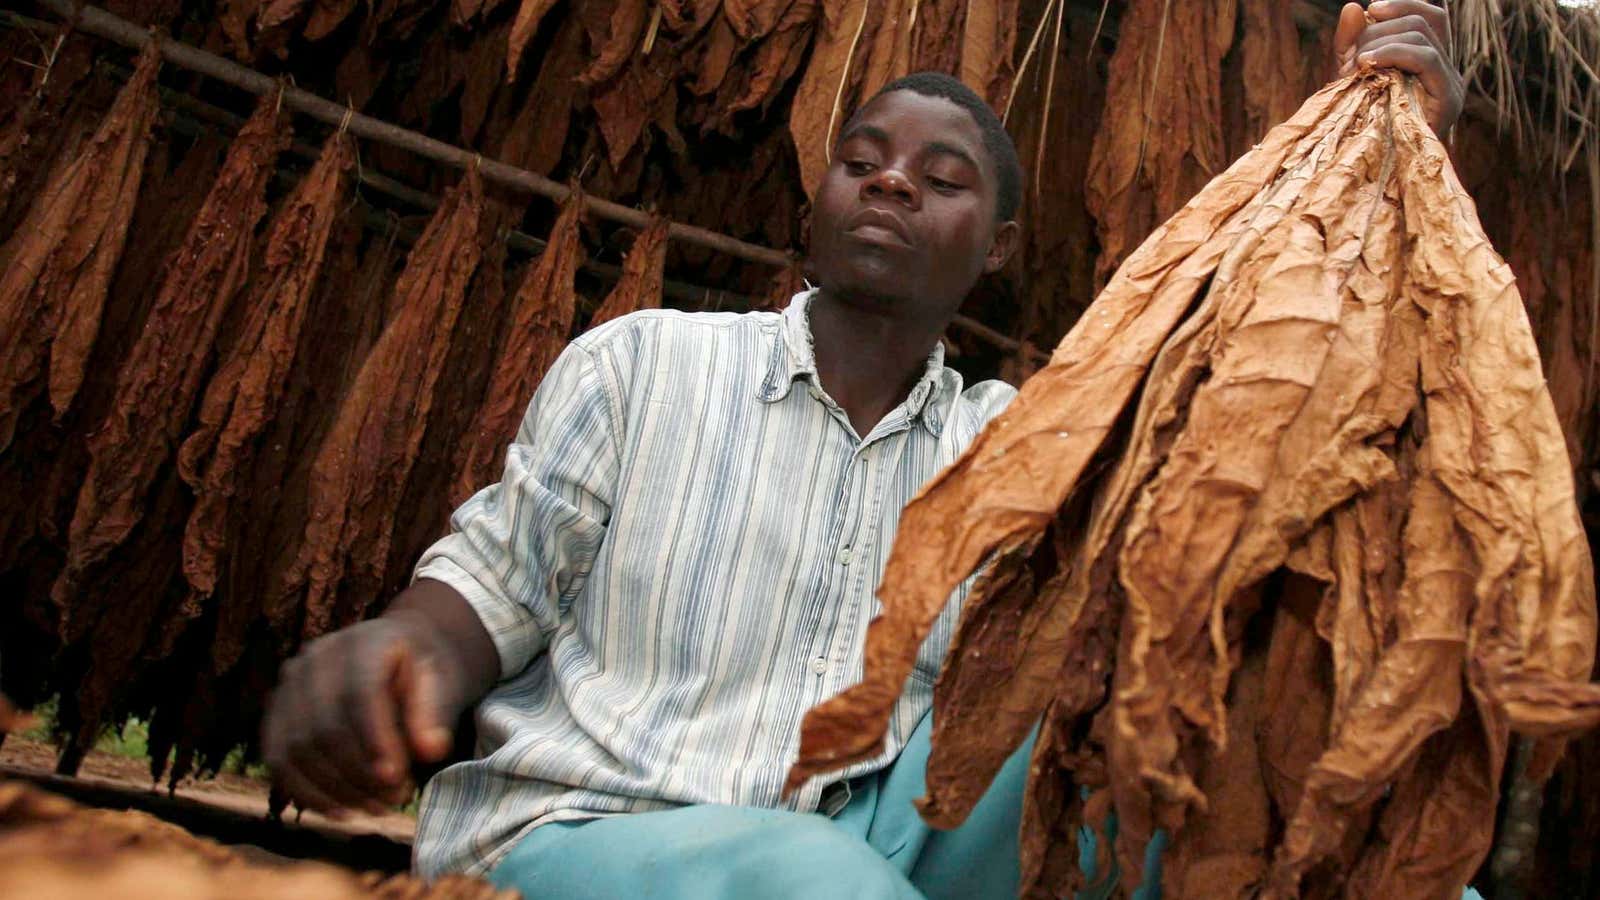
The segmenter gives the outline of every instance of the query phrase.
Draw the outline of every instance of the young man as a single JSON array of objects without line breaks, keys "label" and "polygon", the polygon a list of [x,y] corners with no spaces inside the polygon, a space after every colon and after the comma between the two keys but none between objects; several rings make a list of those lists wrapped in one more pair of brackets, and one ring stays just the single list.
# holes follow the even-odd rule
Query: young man
[{"label": "young man", "polygon": [[[890,84],[845,124],[815,203],[810,264],[820,288],[797,297],[783,314],[637,313],[577,338],[545,378],[508,453],[504,477],[456,511],[453,532],[423,555],[415,582],[383,616],[318,640],[287,665],[265,727],[266,753],[280,785],[306,807],[329,810],[401,801],[411,764],[442,759],[458,716],[474,706],[479,758],[447,767],[427,784],[415,860],[424,875],[463,869],[543,897],[1014,897],[1017,885],[1017,830],[1027,755],[1017,754],[962,829],[930,833],[911,804],[922,793],[932,688],[966,588],[952,597],[894,714],[883,757],[781,798],[804,711],[858,680],[874,592],[902,508],[1016,393],[996,381],[967,387],[944,363],[940,337],[980,275],[1000,269],[1017,245],[1021,172],[1013,146],[993,111],[952,78],[922,73]],[[1460,82],[1445,61],[1443,12],[1417,0],[1373,4],[1377,24],[1364,29],[1359,7],[1347,9],[1337,42],[1345,64],[1394,65],[1420,75],[1434,127],[1446,130],[1460,109]]]}]

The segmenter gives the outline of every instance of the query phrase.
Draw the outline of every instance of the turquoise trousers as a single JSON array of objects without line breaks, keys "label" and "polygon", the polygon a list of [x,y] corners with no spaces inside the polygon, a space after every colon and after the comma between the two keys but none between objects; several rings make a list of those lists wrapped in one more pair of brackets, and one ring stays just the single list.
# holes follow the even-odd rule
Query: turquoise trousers
[{"label": "turquoise trousers", "polygon": [[[931,715],[916,729],[898,760],[888,769],[850,782],[850,800],[836,816],[731,806],[709,805],[540,826],[516,845],[488,877],[499,886],[518,889],[527,900],[613,900],[617,898],[655,898],[665,900],[1015,900],[1018,887],[1018,830],[1032,739],[1013,754],[966,822],[950,832],[931,829],[920,819],[913,802],[925,793],[924,775],[930,747]],[[1089,885],[1076,900],[1101,900],[1112,895],[1119,874],[1097,875],[1093,831],[1079,833],[1080,861]],[[1158,833],[1146,856],[1144,878],[1134,900],[1160,900],[1162,834]],[[1463,900],[1479,900],[1470,889]]]}]

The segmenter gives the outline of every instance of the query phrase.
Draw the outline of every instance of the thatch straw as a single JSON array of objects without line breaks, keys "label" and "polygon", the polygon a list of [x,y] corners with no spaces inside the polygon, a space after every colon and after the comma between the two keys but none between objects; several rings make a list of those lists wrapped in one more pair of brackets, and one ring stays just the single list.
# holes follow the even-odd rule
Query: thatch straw
[{"label": "thatch straw", "polygon": [[1470,90],[1492,102],[1501,126],[1511,134],[1518,146],[1533,151],[1541,162],[1563,172],[1571,168],[1588,145],[1592,147],[1600,127],[1600,6],[1569,0],[1456,0],[1450,3],[1456,61],[1464,73]]}]

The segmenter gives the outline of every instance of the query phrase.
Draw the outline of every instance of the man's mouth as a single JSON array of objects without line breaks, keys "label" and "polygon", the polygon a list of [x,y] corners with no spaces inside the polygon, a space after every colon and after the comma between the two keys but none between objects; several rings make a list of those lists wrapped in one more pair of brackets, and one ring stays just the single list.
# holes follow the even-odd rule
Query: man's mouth
[{"label": "man's mouth", "polygon": [[878,208],[870,207],[863,210],[851,219],[846,230],[847,234],[866,243],[893,246],[912,246],[909,230],[899,217],[888,211]]}]

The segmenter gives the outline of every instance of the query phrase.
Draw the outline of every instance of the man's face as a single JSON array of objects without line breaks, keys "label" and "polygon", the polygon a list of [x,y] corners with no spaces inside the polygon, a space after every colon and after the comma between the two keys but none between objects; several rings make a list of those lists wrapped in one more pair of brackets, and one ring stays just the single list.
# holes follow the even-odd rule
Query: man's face
[{"label": "man's face", "polygon": [[968,112],[946,99],[899,90],[878,97],[857,116],[840,140],[816,198],[811,231],[811,271],[828,291],[846,296],[920,307],[931,315],[953,314],[981,274],[1003,265],[1014,225],[997,241],[996,205],[997,179],[993,164],[983,146],[981,132]]}]

